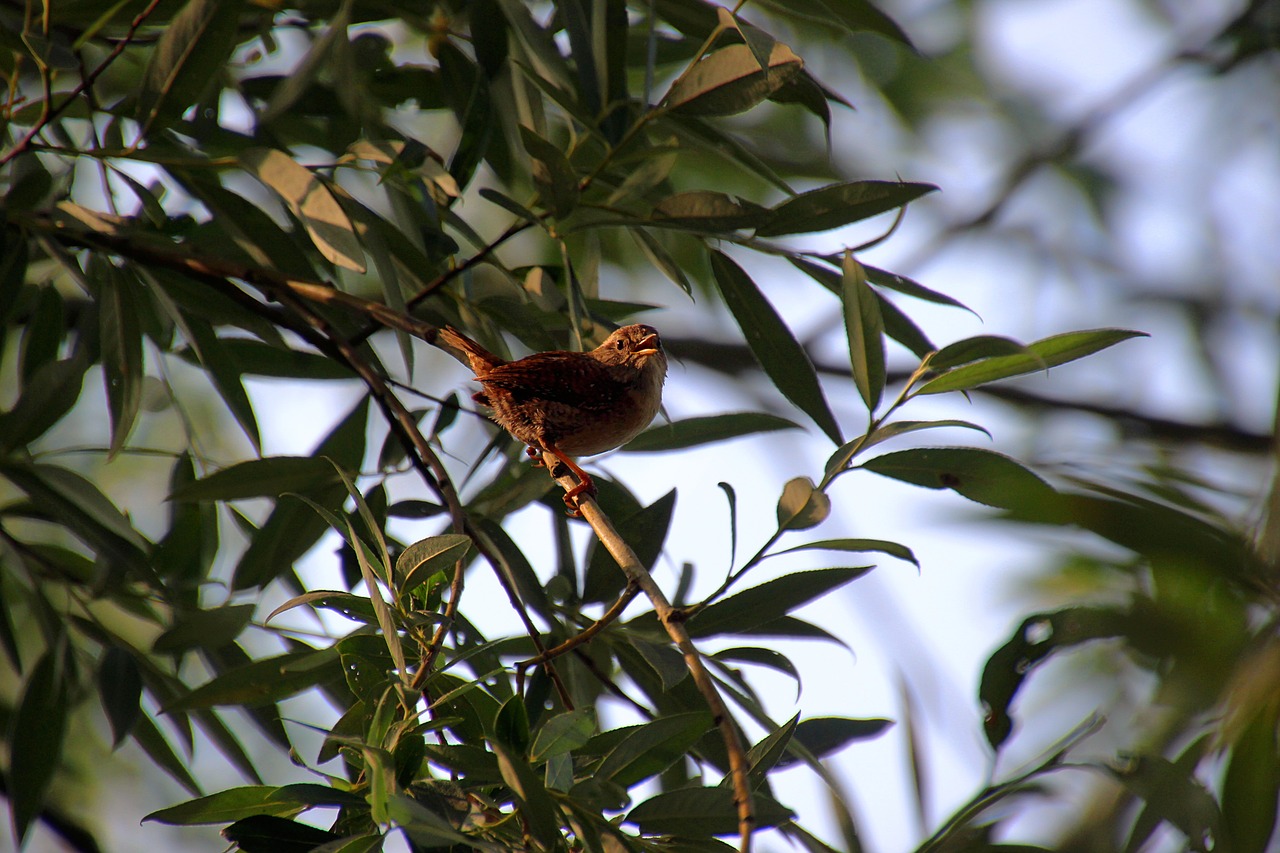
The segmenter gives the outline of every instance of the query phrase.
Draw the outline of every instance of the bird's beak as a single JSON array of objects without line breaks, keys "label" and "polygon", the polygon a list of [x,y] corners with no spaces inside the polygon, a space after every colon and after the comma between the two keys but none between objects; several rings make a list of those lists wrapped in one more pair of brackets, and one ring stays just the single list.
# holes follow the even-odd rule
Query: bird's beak
[{"label": "bird's beak", "polygon": [[637,344],[637,348],[633,354],[639,356],[649,356],[657,354],[662,351],[658,333],[655,332],[648,335]]}]

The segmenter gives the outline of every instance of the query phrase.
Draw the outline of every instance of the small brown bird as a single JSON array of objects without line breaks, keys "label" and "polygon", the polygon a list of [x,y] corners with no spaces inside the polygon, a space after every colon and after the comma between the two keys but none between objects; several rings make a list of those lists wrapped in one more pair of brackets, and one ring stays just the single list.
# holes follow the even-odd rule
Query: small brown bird
[{"label": "small brown bird", "polygon": [[463,353],[483,390],[473,395],[474,401],[492,409],[492,418],[517,439],[528,445],[528,455],[539,461],[543,450],[552,454],[571,469],[580,482],[563,496],[571,515],[577,515],[577,495],[596,495],[593,479],[569,457],[601,453],[624,444],[645,428],[659,411],[667,362],[657,330],[647,325],[633,324],[614,330],[599,347],[589,352],[547,351],[509,362],[490,352],[455,329],[446,326],[440,330],[436,343]]}]

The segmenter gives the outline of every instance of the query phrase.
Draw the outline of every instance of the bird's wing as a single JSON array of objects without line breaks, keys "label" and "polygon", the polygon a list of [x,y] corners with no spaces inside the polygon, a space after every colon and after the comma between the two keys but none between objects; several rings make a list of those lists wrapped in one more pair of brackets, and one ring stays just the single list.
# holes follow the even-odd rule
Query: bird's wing
[{"label": "bird's wing", "polygon": [[609,409],[626,393],[627,383],[619,380],[615,372],[617,368],[604,365],[580,353],[560,352],[543,352],[534,357],[496,366],[483,377],[483,383],[505,389],[518,399],[537,399],[574,405],[587,410]]}]

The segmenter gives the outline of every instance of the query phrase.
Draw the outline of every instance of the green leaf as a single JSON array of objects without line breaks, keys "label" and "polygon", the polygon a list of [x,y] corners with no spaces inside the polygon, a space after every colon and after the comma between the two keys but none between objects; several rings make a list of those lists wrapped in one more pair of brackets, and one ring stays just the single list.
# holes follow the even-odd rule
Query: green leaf
[{"label": "green leaf", "polygon": [[7,453],[29,444],[47,432],[73,408],[80,397],[90,360],[84,350],[77,350],[70,358],[47,362],[35,370],[29,381],[23,383],[21,393],[8,411],[0,415],[0,451]]},{"label": "green leaf", "polygon": [[715,280],[727,305],[741,329],[754,356],[781,393],[811,418],[835,444],[842,443],[839,427],[827,403],[810,359],[779,315],[744,270],[726,255],[718,251],[712,251],[710,257]]},{"label": "green leaf", "polygon": [[558,147],[537,134],[527,126],[520,125],[519,129],[523,146],[534,161],[533,176],[556,218],[564,218],[570,215],[577,205],[579,193],[578,177],[564,152]]},{"label": "green leaf", "polygon": [[1276,828],[1277,804],[1280,799],[1280,744],[1277,740],[1275,712],[1264,709],[1239,733],[1231,747],[1221,788],[1222,825],[1230,829],[1231,850],[1235,853],[1265,853]]},{"label": "green leaf", "polygon": [[1121,756],[1121,761],[1108,767],[1112,774],[1133,794],[1142,799],[1153,812],[1186,835],[1191,851],[1206,851],[1219,849],[1227,839],[1222,833],[1222,815],[1213,796],[1193,774],[1193,768],[1181,767],[1158,755]]},{"label": "green leaf", "polygon": [[130,737],[134,740],[156,766],[162,769],[175,781],[191,794],[198,795],[202,793],[200,786],[192,775],[188,767],[189,761],[175,752],[172,746],[149,716],[141,715],[130,733]]},{"label": "green leaf", "polygon": [[773,208],[769,216],[756,230],[756,236],[766,237],[826,231],[860,221],[903,206],[938,188],[934,185],[918,183],[875,181],[858,181],[829,185],[792,197]]},{"label": "green leaf", "polygon": [[493,725],[493,737],[519,756],[527,756],[530,740],[529,716],[523,697],[517,694],[510,697],[501,705]]},{"label": "green leaf", "polygon": [[361,273],[367,269],[362,248],[351,220],[328,186],[309,169],[301,165],[285,152],[274,149],[254,148],[242,152],[239,159],[244,168],[276,193],[308,231],[314,245],[327,260],[338,266]]},{"label": "green leaf", "polygon": [[657,237],[644,228],[639,226],[626,229],[627,233],[634,239],[637,245],[655,268],[692,298],[693,294],[692,285],[681,266],[670,254]]},{"label": "green leaf", "polygon": [[[626,822],[637,825],[644,835],[670,835],[689,838],[708,838],[719,835],[730,835],[738,832],[738,813],[731,788],[713,787],[709,788],[685,788],[659,794],[636,806],[626,817]],[[767,796],[758,793],[752,797],[752,808],[756,829],[762,829],[781,824],[794,818],[794,812]]]},{"label": "green leaf", "polygon": [[250,622],[255,609],[253,604],[226,606],[188,612],[178,612],[174,626],[157,637],[152,646],[152,652],[159,654],[179,654],[193,648],[217,648],[233,641]]},{"label": "green leaf", "polygon": [[463,534],[444,534],[417,541],[403,550],[396,559],[395,574],[400,595],[409,594],[434,574],[445,571],[464,558],[471,546],[471,538]]},{"label": "green leaf", "polygon": [[0,460],[0,473],[29,496],[33,505],[52,520],[64,526],[91,547],[101,556],[149,580],[153,578],[146,556],[152,547],[132,525],[128,518],[91,482],[70,470],[47,464]]},{"label": "green leaf", "polygon": [[340,479],[329,462],[322,458],[312,457],[276,456],[237,463],[184,486],[169,496],[170,501],[228,501],[264,497],[278,497],[287,493],[306,494],[335,486]]},{"label": "green leaf", "polygon": [[718,191],[704,190],[695,190],[677,193],[664,199],[655,206],[649,219],[643,221],[651,225],[714,234],[756,227],[767,212],[765,208],[748,201]]},{"label": "green leaf", "polygon": [[964,364],[995,357],[1033,355],[1025,345],[1006,337],[989,335],[981,335],[964,339],[948,345],[935,353],[929,358],[928,365],[931,370],[942,372]]},{"label": "green leaf", "polygon": [[607,753],[595,770],[593,776],[627,788],[661,773],[682,757],[705,735],[715,727],[710,714],[704,710],[664,716],[630,730],[626,736]]},{"label": "green leaf", "polygon": [[[752,746],[747,756],[750,767],[749,773],[753,789],[759,787],[773,768],[785,755],[800,718],[798,713],[787,722],[781,725],[759,742]],[[721,784],[722,787],[730,785],[733,780],[727,774]]]},{"label": "green leaf", "polygon": [[825,550],[859,552],[882,552],[911,563],[919,567],[919,563],[910,549],[898,543],[884,540],[859,538],[845,538],[816,541],[768,554],[772,556],[799,551],[812,550]]},{"label": "green leaf", "polygon": [[472,840],[455,829],[448,819],[429,809],[421,803],[405,794],[396,792],[389,797],[387,803],[387,817],[405,832],[414,843],[428,849],[448,848],[455,845],[465,849],[470,848]]},{"label": "green leaf", "polygon": [[316,686],[330,684],[340,680],[342,676],[338,663],[338,652],[333,650],[292,652],[255,661],[230,670],[181,696],[161,709],[166,714],[224,705],[233,705],[249,707],[270,704]]},{"label": "green leaf", "polygon": [[[793,740],[804,747],[816,758],[823,759],[841,750],[853,742],[877,737],[893,724],[889,719],[858,719],[838,717],[818,717],[802,720],[795,729]],[[794,755],[788,755],[780,759],[777,766],[781,768],[797,763],[802,760]]]},{"label": "green leaf", "polygon": [[696,613],[688,622],[689,634],[695,638],[754,631],[867,573],[871,566],[850,568],[831,568],[793,573],[764,583],[711,604]]},{"label": "green leaf", "polygon": [[937,304],[963,309],[972,313],[968,307],[954,298],[926,287],[907,277],[870,265],[863,265],[869,281],[877,286],[898,292],[908,296]]},{"label": "green leaf", "polygon": [[1048,368],[1079,359],[1134,337],[1144,337],[1145,333],[1120,329],[1100,329],[1067,333],[1043,339],[1027,345],[1025,354],[991,356],[956,368],[928,382],[918,389],[917,394],[930,394],[969,389],[1000,380]]},{"label": "green leaf", "polygon": [[243,818],[222,829],[222,836],[234,844],[244,853],[310,853],[321,845],[341,839],[337,834],[277,816],[261,814]]},{"label": "green leaf", "polygon": [[900,435],[920,430],[951,427],[969,429],[978,431],[990,438],[990,433],[984,428],[968,421],[949,419],[933,421],[896,421],[880,426],[868,436],[861,436],[841,446],[830,456],[824,468],[824,472],[828,482],[835,475],[846,468],[856,456],[875,445]]},{"label": "green leaf", "polygon": [[45,651],[32,668],[18,700],[10,725],[10,756],[7,779],[14,833],[20,847],[32,822],[40,813],[51,783],[59,768],[66,731],[70,697],[69,691],[75,677],[68,669],[70,658],[61,647]]},{"label": "green leaf", "polygon": [[984,668],[979,689],[979,697],[984,713],[984,731],[992,749],[999,749],[1012,732],[1013,722],[1008,710],[1023,682],[1035,666],[1057,651],[1091,640],[1115,636],[1124,630],[1124,615],[1112,608],[1096,607],[1073,607],[1053,612],[1036,614],[1025,619],[1009,640],[991,655]]},{"label": "green leaf", "polygon": [[587,743],[596,730],[595,713],[589,710],[575,710],[551,716],[541,725],[535,735],[530,752],[530,760],[536,764],[556,756],[570,753]]},{"label": "green leaf", "polygon": [[[661,552],[669,530],[676,499],[676,491],[672,490],[648,506],[615,522],[618,533],[633,549],[642,566],[650,571]],[[583,602],[605,602],[617,597],[626,585],[625,577],[614,559],[603,546],[593,543],[584,579]]]},{"label": "green leaf", "polygon": [[[350,380],[354,375],[350,368],[330,357],[287,347],[282,347],[249,338],[222,338],[218,343],[222,355],[231,370],[238,374],[284,378],[315,380]],[[184,348],[176,353],[185,360],[194,363],[198,362],[196,354],[191,348]]]},{"label": "green leaf", "polygon": [[842,303],[852,371],[854,382],[869,412],[874,412],[879,405],[886,381],[884,342],[884,325],[880,310],[879,298],[867,283],[864,269],[851,253],[846,250],[842,270]]},{"label": "green leaf", "polygon": [[798,701],[801,686],[800,673],[791,660],[781,653],[770,649],[755,647],[739,647],[720,651],[711,655],[711,659],[720,663],[736,662],[752,664],[766,667],[789,676],[796,684]]},{"label": "green leaf", "polygon": [[826,519],[830,511],[830,499],[806,477],[798,477],[791,480],[786,484],[777,504],[778,531],[808,529],[818,525]]},{"label": "green leaf", "polygon": [[[111,437],[108,458],[113,457],[124,446],[139,412],[142,395],[143,365],[142,332],[139,320],[144,297],[133,276],[104,260],[90,267],[96,271],[102,365],[111,429]],[[94,260],[105,256],[94,254]]]},{"label": "green leaf", "polygon": [[554,849],[562,840],[559,817],[553,801],[538,777],[528,763],[512,753],[499,742],[491,742],[503,779],[511,790],[523,821],[532,836],[545,849]]},{"label": "green leaf", "polygon": [[742,436],[791,429],[800,429],[799,425],[788,419],[767,413],[755,412],[734,413],[696,417],[673,422],[649,429],[623,447],[627,452],[657,452],[674,450],[733,439]]},{"label": "green leaf", "polygon": [[801,70],[804,62],[784,44],[775,42],[769,52],[767,69],[762,69],[751,49],[743,44],[731,45],[715,51],[705,57],[677,79],[661,101],[667,108],[701,116],[724,116],[745,112],[766,99]]},{"label": "green leaf", "polygon": [[368,597],[339,591],[325,590],[318,590],[296,596],[281,604],[266,617],[263,623],[269,622],[277,615],[304,604],[308,604],[315,608],[329,609],[341,614],[350,620],[368,624],[374,622],[376,618]]},{"label": "green leaf", "polygon": [[179,13],[163,28],[142,78],[138,102],[137,117],[142,124],[155,129],[172,123],[209,91],[237,43],[239,18],[244,0],[188,0]]},{"label": "green leaf", "polygon": [[930,489],[951,489],[973,501],[995,507],[1007,509],[1039,505],[1056,494],[1053,488],[1031,471],[1009,457],[985,449],[959,448],[910,449],[885,454],[863,463],[860,467],[878,474]]},{"label": "green leaf", "polygon": [[[276,577],[290,570],[294,562],[310,549],[329,528],[323,519],[301,501],[285,498],[277,504],[264,524],[253,534],[248,548],[233,573],[232,588],[238,590],[264,585]],[[348,414],[322,441],[312,456],[327,458],[349,470],[358,470],[364,457],[369,398],[363,396]],[[339,483],[309,492],[308,497],[317,504],[335,510],[340,509],[348,496],[345,486]]]},{"label": "green leaf", "polygon": [[255,785],[232,788],[155,811],[142,818],[143,823],[150,821],[172,825],[225,824],[254,815],[263,814],[282,815],[296,813],[301,810],[296,802],[275,800],[277,786]]},{"label": "green leaf", "polygon": [[112,731],[114,748],[119,746],[129,734],[142,712],[140,702],[142,687],[141,673],[133,653],[124,647],[114,644],[107,647],[98,668],[98,686],[101,702]]}]

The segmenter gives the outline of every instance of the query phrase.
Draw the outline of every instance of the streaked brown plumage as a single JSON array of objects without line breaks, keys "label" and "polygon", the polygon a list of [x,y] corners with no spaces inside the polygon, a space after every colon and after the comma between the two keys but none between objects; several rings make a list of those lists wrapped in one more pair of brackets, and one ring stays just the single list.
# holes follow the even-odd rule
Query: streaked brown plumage
[{"label": "streaked brown plumage", "polygon": [[650,423],[660,407],[667,362],[657,331],[648,325],[634,324],[616,330],[591,352],[547,351],[509,362],[498,357],[450,326],[440,330],[437,343],[463,354],[484,390],[473,395],[475,401],[492,409],[492,419],[529,447],[529,455],[540,460],[540,451],[549,452],[572,470],[580,481],[563,498],[574,515],[580,493],[595,494],[593,479],[569,457],[597,454],[625,444]]}]

